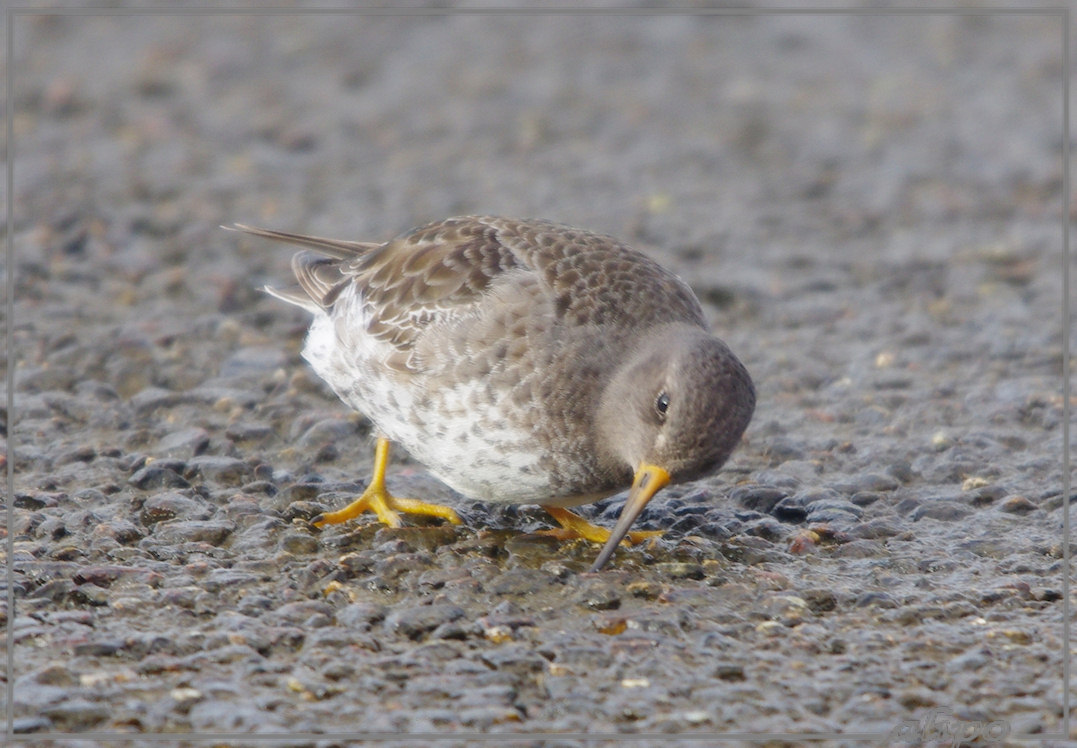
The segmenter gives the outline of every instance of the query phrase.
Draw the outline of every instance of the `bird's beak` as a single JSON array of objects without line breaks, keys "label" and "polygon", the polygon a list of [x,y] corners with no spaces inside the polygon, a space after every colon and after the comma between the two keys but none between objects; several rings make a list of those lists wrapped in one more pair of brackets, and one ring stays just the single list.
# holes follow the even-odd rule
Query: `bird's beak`
[{"label": "bird's beak", "polygon": [[670,482],[671,476],[666,470],[655,465],[643,462],[637,469],[627,499],[617,522],[594,564],[590,567],[590,572],[596,572],[602,569],[611,557],[621,541],[627,534],[631,526],[647,504],[656,493]]}]

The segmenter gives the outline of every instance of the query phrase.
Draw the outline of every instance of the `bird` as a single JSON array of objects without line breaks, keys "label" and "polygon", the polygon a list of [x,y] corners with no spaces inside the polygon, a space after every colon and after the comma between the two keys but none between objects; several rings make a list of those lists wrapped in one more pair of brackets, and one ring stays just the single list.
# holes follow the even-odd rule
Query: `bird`
[{"label": "bird", "polygon": [[[646,255],[609,236],[545,220],[462,215],[429,223],[382,243],[340,240],[234,224],[225,228],[303,248],[291,260],[298,288],[264,287],[270,295],[308,311],[313,318],[301,355],[343,402],[369,419],[377,435],[373,476],[361,496],[342,509],[313,517],[315,527],[345,522],[372,510],[384,524],[400,527],[403,514],[429,515],[459,525],[461,517],[450,507],[392,495],[384,485],[391,443],[401,446],[432,474],[464,497],[483,502],[542,505],[561,526],[550,533],[603,544],[590,572],[601,571],[622,542],[640,542],[661,532],[631,532],[632,525],[649,501],[664,487],[710,474],[724,464],[749,424],[756,405],[756,388],[745,366],[707,326],[699,300],[685,282]],[[627,498],[612,531],[593,524],[568,509],[627,490]]]}]

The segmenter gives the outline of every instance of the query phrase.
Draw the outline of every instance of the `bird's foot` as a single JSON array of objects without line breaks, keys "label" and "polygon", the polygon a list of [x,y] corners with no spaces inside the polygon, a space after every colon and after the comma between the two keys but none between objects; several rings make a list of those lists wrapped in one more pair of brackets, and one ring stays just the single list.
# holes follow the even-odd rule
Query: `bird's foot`
[{"label": "bird's foot", "polygon": [[[582,538],[595,543],[604,544],[610,539],[611,531],[605,528],[591,523],[569,510],[559,507],[544,506],[544,508],[562,527],[539,531],[537,534],[548,535],[563,540]],[[632,546],[663,535],[663,531],[641,531],[630,531],[622,542],[626,542]]]},{"label": "bird's foot", "polygon": [[376,484],[372,483],[360,497],[342,509],[317,515],[311,523],[320,528],[330,524],[338,524],[352,519],[365,512],[373,511],[384,525],[396,528],[402,526],[401,513],[438,517],[444,519],[453,524],[461,524],[462,521],[456,511],[449,507],[413,499],[392,496],[383,486],[379,488]]}]

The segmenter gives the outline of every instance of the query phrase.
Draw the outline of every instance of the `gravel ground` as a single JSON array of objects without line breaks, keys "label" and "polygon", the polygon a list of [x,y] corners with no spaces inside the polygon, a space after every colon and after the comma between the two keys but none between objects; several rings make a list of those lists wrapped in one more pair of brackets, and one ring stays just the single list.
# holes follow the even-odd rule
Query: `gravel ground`
[{"label": "gravel ground", "polygon": [[[923,726],[1038,735],[1062,730],[1061,83],[1060,19],[1042,16],[803,17],[399,16],[20,16],[15,20],[14,413],[4,413],[5,454],[15,467],[12,570],[16,607],[2,612],[14,632],[14,728],[19,734],[268,732],[747,733],[879,733],[915,743]],[[459,508],[466,525],[381,528],[371,518],[317,532],[306,519],[347,502],[371,475],[370,424],[341,405],[298,358],[308,318],[259,291],[290,278],[288,249],[218,230],[233,221],[352,239],[381,240],[430,219],[475,212],[548,218],[617,235],[684,275],[703,300],[715,328],[751,370],[760,393],[756,417],[730,463],[716,477],[663,491],[639,526],[667,531],[653,546],[619,551],[604,573],[585,574],[597,547],[534,535],[549,524],[542,510],[470,503],[396,453],[389,486]],[[621,505],[616,496],[585,511],[610,524]],[[345,739],[304,737],[287,745],[339,745]]]}]

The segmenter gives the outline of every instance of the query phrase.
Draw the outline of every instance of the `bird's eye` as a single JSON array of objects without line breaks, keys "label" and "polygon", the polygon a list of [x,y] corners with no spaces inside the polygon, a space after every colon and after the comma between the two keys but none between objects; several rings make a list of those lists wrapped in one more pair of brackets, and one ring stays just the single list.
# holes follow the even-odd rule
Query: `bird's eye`
[{"label": "bird's eye", "polygon": [[664,420],[670,404],[670,397],[666,392],[662,392],[657,398],[655,402],[655,408],[660,420]]}]

